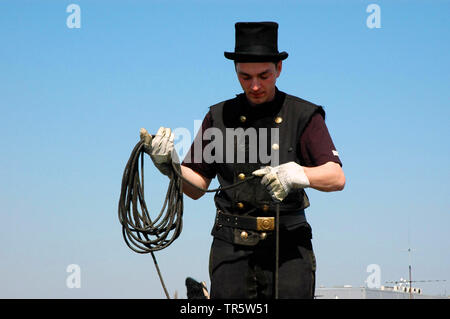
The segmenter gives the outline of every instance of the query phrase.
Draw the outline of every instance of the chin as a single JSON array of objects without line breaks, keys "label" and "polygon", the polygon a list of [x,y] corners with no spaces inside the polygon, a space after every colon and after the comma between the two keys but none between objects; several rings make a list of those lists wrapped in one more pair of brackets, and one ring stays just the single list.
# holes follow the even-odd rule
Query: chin
[{"label": "chin", "polygon": [[266,102],[266,96],[257,97],[257,98],[250,96],[247,95],[248,100],[252,103],[255,104],[261,104],[265,102]]}]

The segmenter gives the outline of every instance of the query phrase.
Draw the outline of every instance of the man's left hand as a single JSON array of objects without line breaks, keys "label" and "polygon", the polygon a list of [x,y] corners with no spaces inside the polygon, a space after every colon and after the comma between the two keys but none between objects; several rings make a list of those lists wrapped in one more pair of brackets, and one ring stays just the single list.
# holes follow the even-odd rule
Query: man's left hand
[{"label": "man's left hand", "polygon": [[309,187],[310,184],[302,166],[294,162],[290,162],[274,167],[267,166],[253,172],[252,174],[258,176],[262,177],[261,184],[265,185],[274,200],[281,201],[288,195],[291,190],[296,189]]}]

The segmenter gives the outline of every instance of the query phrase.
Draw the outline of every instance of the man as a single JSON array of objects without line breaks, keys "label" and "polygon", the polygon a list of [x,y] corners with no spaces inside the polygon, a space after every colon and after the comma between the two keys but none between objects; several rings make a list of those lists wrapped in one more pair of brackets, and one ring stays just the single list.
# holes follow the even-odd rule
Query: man
[{"label": "man", "polygon": [[[322,107],[280,91],[276,86],[276,81],[282,70],[282,61],[288,57],[287,53],[278,51],[277,39],[278,24],[273,22],[242,22],[235,25],[236,37],[235,52],[225,52],[225,57],[234,61],[237,76],[244,92],[231,99],[212,106],[203,121],[202,126],[189,152],[181,166],[182,175],[197,187],[207,189],[212,179],[217,176],[221,187],[226,187],[242,181],[239,185],[221,190],[215,195],[216,221],[211,233],[214,237],[210,255],[211,298],[273,298],[277,288],[279,298],[313,298],[315,287],[315,259],[311,242],[311,228],[306,219],[304,211],[310,204],[304,189],[309,187],[325,192],[343,190],[345,179],[341,163],[324,121],[325,113]],[[155,164],[164,174],[169,175],[168,164],[176,152],[173,151],[173,134],[170,129],[160,128],[150,146],[146,130],[141,133],[142,138],[147,138],[147,149]],[[209,129],[216,129],[223,141],[218,143],[207,159],[205,150],[211,142],[205,136]],[[194,199],[200,198],[204,192],[183,182],[183,193]],[[277,204],[279,209],[279,247],[275,246],[274,219]],[[257,143],[245,134],[254,128],[258,138]],[[270,152],[270,161],[262,161],[263,148]],[[275,267],[275,255],[279,248],[279,266]],[[238,161],[238,151],[244,152],[244,160]],[[275,272],[278,267],[278,284],[275,288]],[[230,129],[244,134],[228,135]],[[257,160],[250,160],[257,153]]]}]

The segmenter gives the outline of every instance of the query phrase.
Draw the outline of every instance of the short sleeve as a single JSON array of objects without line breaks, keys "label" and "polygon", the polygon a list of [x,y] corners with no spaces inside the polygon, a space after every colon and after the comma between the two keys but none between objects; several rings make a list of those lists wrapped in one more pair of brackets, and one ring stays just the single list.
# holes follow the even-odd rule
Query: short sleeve
[{"label": "short sleeve", "polygon": [[321,114],[317,113],[311,117],[311,119],[308,125],[307,125],[300,138],[300,145],[301,165],[309,167],[313,167],[322,165],[328,162],[334,162],[342,166],[341,160],[327,128],[324,119]]},{"label": "short sleeve", "polygon": [[203,151],[208,141],[203,139],[203,132],[212,126],[212,119],[211,112],[208,112],[205,117],[199,130],[192,144],[181,165],[188,167],[205,177],[211,179],[216,176],[216,170],[214,165],[204,162],[203,157]]}]

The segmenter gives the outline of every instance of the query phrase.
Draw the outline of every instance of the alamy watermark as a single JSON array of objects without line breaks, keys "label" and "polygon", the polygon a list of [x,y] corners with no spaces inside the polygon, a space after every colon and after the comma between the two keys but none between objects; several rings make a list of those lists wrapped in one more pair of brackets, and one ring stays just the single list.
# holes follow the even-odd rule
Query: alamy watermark
[{"label": "alamy watermark", "polygon": [[367,266],[366,271],[367,272],[371,274],[366,278],[365,282],[368,288],[380,288],[381,286],[381,267],[377,264],[371,264]]},{"label": "alamy watermark", "polygon": [[[66,12],[71,14],[66,18],[66,26],[71,29],[75,28],[77,29],[81,28],[81,7],[77,4],[69,4],[66,8]],[[366,26],[371,29],[377,28],[381,28],[381,7],[377,4],[369,4],[366,8],[366,12],[371,14],[366,18]]]},{"label": "alamy watermark", "polygon": [[[257,163],[275,166],[279,166],[279,128],[258,128],[250,127],[245,129],[241,127],[235,128],[226,128],[225,132],[215,127],[210,127],[205,130],[192,141],[190,131],[186,128],[177,128],[173,130],[177,142],[174,144],[174,148],[185,163]],[[194,123],[194,130],[201,132],[199,124],[201,121],[196,120]],[[193,154],[188,155],[192,143]]]},{"label": "alamy watermark", "polygon": [[66,12],[71,14],[66,18],[66,26],[71,29],[76,28],[78,29],[81,28],[81,9],[79,5],[75,4],[71,4],[67,6],[66,11]]},{"label": "alamy watermark", "polygon": [[75,264],[71,264],[66,267],[66,272],[71,273],[67,276],[66,281],[66,286],[71,289],[74,288],[81,288],[81,269],[79,265]]},{"label": "alamy watermark", "polygon": [[370,29],[377,28],[381,28],[381,9],[379,5],[375,4],[371,4],[367,6],[366,11],[368,13],[372,13],[367,17],[366,22],[366,26]]}]

